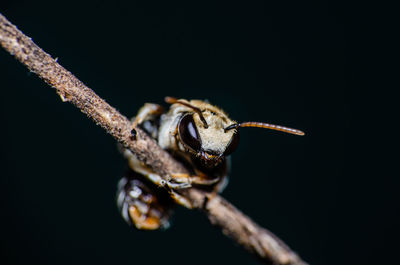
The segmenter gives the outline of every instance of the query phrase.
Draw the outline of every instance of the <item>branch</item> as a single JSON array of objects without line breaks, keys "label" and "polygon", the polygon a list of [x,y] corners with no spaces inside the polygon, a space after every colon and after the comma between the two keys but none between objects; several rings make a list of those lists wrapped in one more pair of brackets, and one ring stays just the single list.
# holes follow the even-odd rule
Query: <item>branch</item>
[{"label": "branch", "polygon": [[[46,53],[5,18],[0,13],[0,44],[11,54],[31,71],[35,73],[48,84],[53,87],[64,102],[71,102],[90,118],[102,127],[126,148],[130,149],[139,159],[163,177],[167,178],[175,172],[188,173],[187,169],[164,150],[159,147],[157,143],[139,128],[135,128],[137,134],[136,139],[132,137],[130,121],[102,99],[86,86],[71,73],[61,66],[50,55]],[[222,228],[223,233],[266,262],[276,264],[307,265],[304,261],[272,233],[258,225],[228,202],[218,195],[211,197],[209,193],[193,188],[185,190],[184,196],[191,201],[195,208],[203,210],[213,224]]]}]

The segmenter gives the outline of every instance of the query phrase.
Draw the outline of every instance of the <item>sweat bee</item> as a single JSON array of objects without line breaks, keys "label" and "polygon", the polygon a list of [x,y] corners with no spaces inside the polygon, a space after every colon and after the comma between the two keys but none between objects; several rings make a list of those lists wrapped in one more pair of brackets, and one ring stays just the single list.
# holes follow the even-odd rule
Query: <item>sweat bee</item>
[{"label": "sweat bee", "polygon": [[165,101],[171,105],[167,113],[159,104],[146,103],[132,120],[132,127],[138,126],[158,142],[159,146],[168,151],[176,158],[188,166],[191,170],[191,174],[174,174],[170,180],[166,181],[137,159],[135,155],[125,148],[122,152],[129,162],[130,172],[118,183],[117,203],[124,219],[139,229],[152,230],[169,227],[169,220],[174,204],[179,204],[188,208],[192,207],[189,201],[179,194],[179,191],[193,186],[200,189],[206,189],[214,193],[219,193],[225,188],[228,178],[230,155],[237,148],[239,141],[239,127],[256,127],[276,130],[297,135],[305,135],[302,131],[281,126],[260,122],[246,122],[238,123],[230,119],[226,113],[218,107],[212,105],[205,101],[178,99],[166,96]]}]

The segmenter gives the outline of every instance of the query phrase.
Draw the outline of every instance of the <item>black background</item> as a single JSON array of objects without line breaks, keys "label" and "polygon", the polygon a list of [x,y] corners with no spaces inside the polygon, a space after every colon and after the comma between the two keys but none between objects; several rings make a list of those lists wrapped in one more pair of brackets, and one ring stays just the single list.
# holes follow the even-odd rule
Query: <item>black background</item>
[{"label": "black background", "polygon": [[[348,156],[346,138],[349,122],[347,100],[357,74],[353,49],[358,30],[350,16],[349,6],[342,6],[333,1],[253,1],[223,4],[196,2],[171,3],[167,1],[101,2],[14,1],[9,3],[2,1],[0,10],[7,18],[70,71],[123,114],[130,117],[146,102],[162,103],[165,96],[193,99],[208,99],[225,110],[237,121],[265,121],[305,130],[307,136],[301,137],[257,129],[242,129],[240,146],[232,157],[233,166],[229,185],[222,195],[263,226],[274,232],[311,264],[380,264],[390,260],[386,252],[394,251],[396,245],[391,244],[392,230],[397,223],[398,206],[391,204],[393,187],[384,179],[375,183],[370,178],[360,174],[349,174],[346,167],[354,158]],[[1,227],[1,257],[6,264],[170,264],[260,264],[253,257],[214,229],[200,212],[177,208],[171,228],[166,231],[150,232],[138,231],[128,227],[119,215],[115,202],[116,185],[126,168],[126,163],[118,151],[114,140],[73,106],[62,102],[53,90],[4,51],[0,49],[1,172],[0,183]],[[366,190],[375,185],[383,190],[372,192]]]}]

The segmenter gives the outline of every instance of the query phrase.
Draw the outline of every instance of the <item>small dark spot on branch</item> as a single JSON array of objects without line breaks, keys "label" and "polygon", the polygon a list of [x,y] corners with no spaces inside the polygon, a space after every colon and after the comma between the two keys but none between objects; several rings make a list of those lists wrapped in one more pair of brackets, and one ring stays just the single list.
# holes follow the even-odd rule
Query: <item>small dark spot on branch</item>
[{"label": "small dark spot on branch", "polygon": [[130,135],[131,140],[136,140],[137,132],[135,129],[132,129],[131,132],[131,137]]}]

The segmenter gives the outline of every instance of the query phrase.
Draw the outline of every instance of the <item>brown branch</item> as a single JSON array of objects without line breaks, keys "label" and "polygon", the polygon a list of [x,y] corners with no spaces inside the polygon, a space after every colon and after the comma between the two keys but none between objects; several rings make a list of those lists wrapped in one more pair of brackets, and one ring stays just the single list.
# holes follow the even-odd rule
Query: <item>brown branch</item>
[{"label": "brown branch", "polygon": [[[129,149],[142,161],[163,177],[168,178],[173,172],[188,173],[187,169],[181,164],[175,160],[154,141],[141,130],[136,128],[137,133],[136,140],[131,136],[131,124],[129,120],[108,104],[80,81],[75,76],[60,65],[50,55],[45,52],[0,14],[0,43],[9,53],[13,55],[31,71],[35,73],[47,83],[54,88],[64,102],[71,102],[110,134],[125,147]],[[222,228],[223,233],[263,260],[269,263],[282,264],[303,265],[308,264],[303,261],[280,240],[270,232],[256,224],[232,205],[220,196],[211,196],[206,192],[191,188],[185,191],[184,196],[192,202],[195,208],[202,209],[213,224]]]}]

